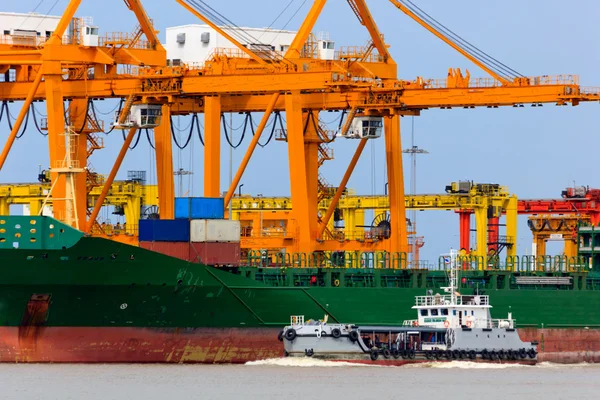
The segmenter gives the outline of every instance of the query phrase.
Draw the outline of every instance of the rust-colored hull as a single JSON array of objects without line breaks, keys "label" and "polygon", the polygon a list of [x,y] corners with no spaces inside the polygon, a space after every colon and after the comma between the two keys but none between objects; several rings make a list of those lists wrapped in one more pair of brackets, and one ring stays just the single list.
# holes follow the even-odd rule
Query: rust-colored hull
[{"label": "rust-colored hull", "polygon": [[25,335],[19,327],[0,327],[0,362],[67,363],[244,363],[248,361],[281,357],[283,353],[283,346],[277,339],[278,330],[255,328],[248,329],[240,328],[223,329],[217,328],[181,329],[98,327],[41,327],[34,330],[30,327]]},{"label": "rust-colored hull", "polygon": [[[65,363],[240,363],[283,356],[283,345],[277,338],[279,328],[200,328],[196,329],[105,327],[0,327],[0,362]],[[518,331],[524,341],[538,341],[538,362],[572,363],[589,362],[600,362],[600,330],[576,329],[543,329],[525,328]],[[411,361],[395,360],[376,362],[392,365],[401,365]],[[366,359],[367,364],[374,363]]]}]

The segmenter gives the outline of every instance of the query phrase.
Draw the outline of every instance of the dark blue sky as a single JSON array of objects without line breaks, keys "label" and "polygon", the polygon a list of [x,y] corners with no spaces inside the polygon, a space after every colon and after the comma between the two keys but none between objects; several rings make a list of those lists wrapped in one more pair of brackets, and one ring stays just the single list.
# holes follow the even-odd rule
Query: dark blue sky
[{"label": "dark blue sky", "polygon": [[[597,134],[599,103],[591,103],[573,107],[546,105],[542,108],[526,108],[428,110],[415,119],[415,135],[419,146],[428,150],[431,154],[419,158],[417,186],[420,193],[441,193],[449,182],[464,179],[505,185],[521,198],[558,198],[562,189],[573,184],[600,187],[595,159],[600,142]],[[582,86],[600,86],[597,22],[600,16],[600,3],[592,0],[576,0],[566,3],[560,0],[507,0],[499,2],[427,0],[413,0],[432,16],[480,48],[526,76],[562,74],[580,74]],[[472,77],[486,77],[483,72],[386,1],[376,0],[368,3],[398,65],[399,76],[404,79],[445,77],[449,67],[469,68]],[[274,142],[265,148],[258,149],[243,180],[245,192],[266,195],[289,195],[286,149],[283,142]],[[39,165],[48,165],[47,142],[32,128],[16,144],[0,176],[2,182],[35,181]],[[427,237],[423,258],[432,260],[452,246],[458,247],[458,217],[452,211],[418,213],[419,231]],[[344,0],[330,0],[314,31],[329,31],[337,45],[363,45],[369,39]],[[276,0],[245,1],[241,0],[219,1],[207,0],[209,4],[240,26],[267,27],[288,2]],[[386,177],[383,139],[368,145],[349,186],[361,194],[382,193]],[[77,16],[93,16],[101,31],[132,31],[135,24],[134,17],[120,0],[100,1],[84,0]],[[173,0],[151,0],[143,3],[164,38],[165,27],[199,22]],[[183,192],[190,190],[196,195],[202,195],[202,148],[197,138],[187,150],[174,152],[175,165],[195,171],[193,178],[185,178]],[[341,179],[356,143],[341,140],[334,143],[335,160],[326,163],[323,169],[324,176],[334,185]],[[154,158],[144,137],[137,148],[129,153],[119,175],[123,179],[127,170],[148,170],[151,177],[155,175]],[[122,142],[120,132],[114,132],[105,139],[108,148],[92,157],[91,162],[97,171],[107,174]],[[2,5],[3,11],[26,12],[33,10],[40,0],[22,0]],[[519,254],[529,250],[531,237],[523,216],[520,220]],[[311,2],[307,1],[286,29],[297,30]],[[296,0],[273,27],[281,28],[303,1]],[[228,180],[228,149],[224,148],[222,186],[226,191]],[[410,146],[410,119],[403,119],[403,147]],[[234,152],[234,169],[242,157],[249,139]],[[98,102],[98,110],[108,113],[114,106],[114,102]],[[60,0],[50,14],[59,15],[67,4],[67,0]],[[46,0],[37,12],[46,13],[55,0]],[[6,138],[8,130],[3,120],[0,124],[0,138]],[[410,188],[409,164],[405,162],[406,189]],[[182,117],[178,123],[184,128],[189,120]],[[322,116],[325,121],[335,119],[335,114]]]}]

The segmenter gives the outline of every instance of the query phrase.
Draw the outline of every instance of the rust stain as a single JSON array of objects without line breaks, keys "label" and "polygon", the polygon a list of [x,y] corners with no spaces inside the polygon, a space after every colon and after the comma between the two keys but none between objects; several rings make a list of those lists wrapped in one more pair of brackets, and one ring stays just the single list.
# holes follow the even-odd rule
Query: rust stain
[{"label": "rust stain", "polygon": [[38,339],[41,335],[47,321],[51,295],[47,294],[32,294],[28,302],[21,320],[18,332],[18,336],[19,346],[23,357],[27,360],[36,353]]}]

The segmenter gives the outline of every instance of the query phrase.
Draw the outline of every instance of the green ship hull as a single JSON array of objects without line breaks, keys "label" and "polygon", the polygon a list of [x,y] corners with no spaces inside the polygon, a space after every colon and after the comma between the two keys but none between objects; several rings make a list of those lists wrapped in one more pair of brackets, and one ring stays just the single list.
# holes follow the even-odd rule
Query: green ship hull
[{"label": "green ship hull", "polygon": [[[139,248],[99,238],[84,237],[64,228],[51,242],[25,246],[21,237],[18,245],[4,242],[0,250],[0,362],[243,362],[256,359],[281,356],[283,347],[277,339],[278,330],[289,323],[289,315],[303,315],[307,318],[323,318],[326,313],[332,321],[360,324],[397,325],[414,318],[413,299],[429,290],[437,291],[446,284],[443,271],[326,268],[318,269],[242,268],[220,269],[184,261]],[[527,335],[547,342],[547,351],[553,354],[564,353],[573,361],[600,359],[600,312],[600,293],[593,278],[585,274],[574,274],[576,284],[566,288],[517,287],[514,282],[515,274],[505,271],[465,271],[462,294],[485,290],[493,307],[492,316],[501,317],[511,312]],[[38,226],[45,224],[44,234],[59,227],[39,217]]]}]

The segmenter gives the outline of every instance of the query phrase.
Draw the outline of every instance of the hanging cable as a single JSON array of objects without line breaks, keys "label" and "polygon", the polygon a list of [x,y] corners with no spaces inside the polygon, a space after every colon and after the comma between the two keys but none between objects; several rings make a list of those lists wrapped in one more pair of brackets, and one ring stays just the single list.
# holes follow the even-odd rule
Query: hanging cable
[{"label": "hanging cable", "polygon": [[[102,115],[114,115],[115,109],[116,111],[119,106],[119,105],[116,106],[111,110],[107,112],[103,112],[95,109],[95,104],[93,104],[94,114],[96,114],[96,112]],[[120,98],[121,102],[123,101],[123,98]]]},{"label": "hanging cable", "polygon": [[[77,134],[81,134],[84,130],[87,124],[88,115],[90,108],[90,103],[92,103],[92,99],[88,99],[86,106],[86,110],[85,111],[83,120],[81,128],[77,131],[76,132]],[[74,119],[77,117],[79,117],[79,115],[74,118],[72,119]]]},{"label": "hanging cable", "polygon": [[287,135],[284,127],[282,117],[279,111],[275,111],[274,113],[274,117],[272,125],[272,127],[269,140],[270,141],[274,134],[277,124],[278,120],[282,134],[282,136],[286,139],[287,139]]},{"label": "hanging cable", "polygon": [[198,114],[194,114],[194,117],[196,117],[196,132],[198,132],[198,139],[200,139],[200,144],[201,142],[203,147],[204,145],[204,139],[202,139],[202,133],[200,130],[200,118],[198,118]]},{"label": "hanging cable", "polygon": [[[30,114],[31,109],[29,108],[27,111],[27,112],[24,123],[22,127],[21,132],[20,134],[17,134],[16,139],[20,139],[24,134],[27,128]],[[12,131],[12,126],[11,129]]]},{"label": "hanging cable", "polygon": [[[124,102],[124,98],[121,98],[120,101],[116,115],[117,115],[117,118],[119,118]],[[115,128],[115,124],[113,124],[109,130],[110,131],[104,132],[102,132],[106,135],[110,134]],[[93,113],[95,110],[92,103],[92,107]],[[99,121],[98,120],[94,112],[94,117],[96,118],[96,121]]]},{"label": "hanging cable", "polygon": [[149,144],[152,149],[156,149],[156,148],[152,141],[150,137],[149,129],[147,128],[145,128],[146,137]]},{"label": "hanging cable", "polygon": [[[129,150],[133,150],[136,148],[140,141],[142,128],[139,128],[137,131],[137,137],[134,144],[132,144],[134,145],[129,147]],[[126,135],[124,130],[122,130],[122,132],[123,140],[126,141]]]},{"label": "hanging cable", "polygon": [[338,133],[341,132],[342,128],[344,124],[344,116],[346,116],[348,110],[344,109],[341,114],[337,130]]},{"label": "hanging cable", "polygon": [[[261,144],[259,139],[257,142],[257,144],[262,148],[266,147],[270,142],[272,139],[274,135],[274,131],[275,123],[273,123],[273,127],[271,131],[270,135],[266,142],[267,143]],[[255,130],[253,125],[251,113],[248,113],[252,135],[255,136]]]},{"label": "hanging cable", "polygon": [[34,102],[32,102],[31,105],[32,112],[34,124],[39,133],[44,136],[46,136],[48,135],[47,131],[45,134],[43,131],[40,127],[39,123],[38,123],[36,115],[37,113]]},{"label": "hanging cable", "polygon": [[193,116],[192,118],[192,122],[190,123],[189,128],[190,126],[188,138],[183,146],[180,145],[177,139],[173,126],[172,116],[170,116],[170,118],[171,134],[174,142],[179,149],[182,150],[187,147],[188,143],[189,144],[192,137],[193,129],[192,123],[193,121]]},{"label": "hanging cable", "polygon": [[[189,131],[190,127],[192,123],[191,119],[189,123],[186,127],[182,128],[176,127],[173,126],[175,125],[171,124],[172,128],[176,130],[176,131],[180,133],[185,131]],[[171,123],[172,121],[172,116],[171,118]]]},{"label": "hanging cable", "polygon": [[246,113],[243,124],[243,130],[240,139],[236,145],[232,145],[233,137],[233,132],[231,132],[231,139],[229,136],[226,123],[224,114],[222,112],[221,117],[221,119],[224,132],[225,136],[226,139],[231,148],[236,149],[241,145],[245,136],[246,131],[247,127],[247,124],[250,113]]}]

